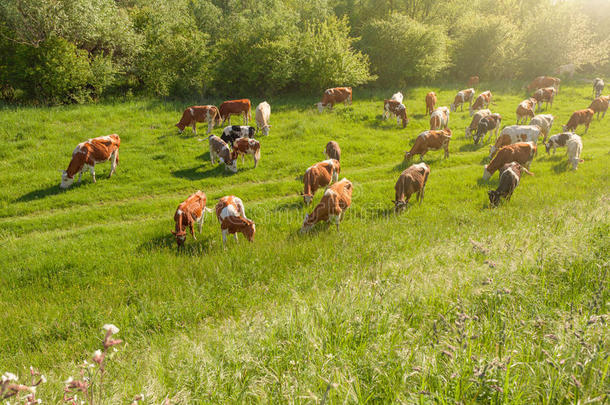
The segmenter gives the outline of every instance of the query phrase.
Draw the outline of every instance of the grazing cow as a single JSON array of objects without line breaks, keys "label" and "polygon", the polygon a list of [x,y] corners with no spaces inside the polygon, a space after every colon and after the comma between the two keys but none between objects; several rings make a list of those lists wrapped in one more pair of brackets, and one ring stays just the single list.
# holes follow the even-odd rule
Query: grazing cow
[{"label": "grazing cow", "polygon": [[470,107],[470,116],[471,116],[478,110],[486,108],[491,104],[492,98],[492,93],[489,91],[485,91],[478,96],[474,103]]},{"label": "grazing cow", "polygon": [[196,135],[196,126],[197,122],[208,122],[208,127],[207,134],[210,134],[215,125],[220,125],[220,114],[218,108],[212,105],[205,105],[203,106],[192,106],[185,109],[181,119],[175,126],[178,127],[180,133],[182,133],[186,126],[192,126],[193,132]]},{"label": "grazing cow", "polygon": [[426,115],[432,114],[435,109],[436,104],[437,102],[437,98],[435,93],[433,92],[428,92],[425,99],[426,107]]},{"label": "grazing cow", "polygon": [[537,102],[535,98],[530,98],[521,102],[518,106],[516,112],[517,119],[516,123],[518,124],[526,122],[528,118],[533,118],[535,114],[535,109]]},{"label": "grazing cow", "polygon": [[95,164],[111,160],[111,169],[109,175],[109,179],[116,170],[119,160],[119,154],[120,138],[116,133],[111,135],[94,138],[79,144],[73,151],[71,160],[67,169],[62,172],[60,188],[65,189],[69,188],[74,182],[74,175],[79,174],[78,183],[81,182],[83,172],[89,170],[92,176],[93,183],[96,183],[95,170]]},{"label": "grazing cow", "polygon": [[559,93],[559,89],[561,81],[559,78],[557,78],[546,76],[539,76],[532,81],[527,87],[527,91],[533,91],[542,88],[550,87],[554,87],[558,95]]},{"label": "grazing cow", "polygon": [[478,125],[481,119],[486,116],[491,115],[491,111],[488,109],[483,109],[485,110],[480,110],[475,113],[472,117],[471,123],[470,124],[465,130],[465,138],[467,139],[471,137],[472,133],[472,131],[476,131],[478,129]]},{"label": "grazing cow", "polygon": [[221,126],[228,120],[228,124],[231,125],[231,115],[243,115],[244,123],[246,126],[251,118],[251,104],[249,99],[240,99],[238,100],[234,100],[226,101],[221,104],[219,108],[219,113],[222,120]]},{"label": "grazing cow", "polygon": [[504,128],[496,140],[495,144],[490,147],[490,152],[489,156],[490,160],[501,147],[521,142],[530,142],[536,145],[542,131],[540,127],[536,125],[512,125]]},{"label": "grazing cow", "polygon": [[228,126],[224,128],[220,138],[225,142],[232,147],[234,142],[238,139],[244,137],[250,138],[254,138],[256,130],[254,127],[248,126],[240,126],[234,125],[232,126]]},{"label": "grazing cow", "polygon": [[543,136],[543,142],[546,142],[546,140],[549,135],[554,122],[554,116],[550,114],[540,114],[533,117],[528,125],[535,125],[541,128],[541,132]]},{"label": "grazing cow", "polygon": [[439,107],[431,114],[430,119],[430,129],[433,130],[441,129],[442,128],[447,129],[449,121],[450,112],[447,107]]},{"label": "grazing cow", "polygon": [[233,234],[236,243],[238,239],[236,233],[240,232],[246,237],[248,241],[253,242],[256,229],[255,228],[255,223],[246,217],[243,203],[241,199],[235,196],[231,195],[221,198],[215,207],[216,216],[221,225],[223,245],[226,246],[227,234]]},{"label": "grazing cow", "polygon": [[179,247],[183,246],[186,238],[186,230],[188,227],[193,238],[196,240],[193,224],[197,222],[199,234],[201,233],[205,215],[206,212],[212,212],[212,210],[206,207],[206,203],[207,199],[205,193],[201,191],[198,191],[191,195],[183,202],[179,205],[174,216],[175,230],[171,233],[175,235],[176,242]]},{"label": "grazing cow", "polygon": [[332,110],[334,105],[342,102],[346,105],[351,105],[352,101],[352,87],[338,87],[336,88],[330,88],[325,91],[321,102],[316,103],[319,112],[321,113],[326,106],[330,106],[329,109]]},{"label": "grazing cow", "polygon": [[[211,163],[214,165],[217,159],[225,165],[225,169],[232,171],[233,173],[237,172],[236,163],[235,159],[233,159],[233,156],[229,147],[222,139],[214,135],[210,135],[208,139],[210,154]],[[204,141],[201,138],[200,141]]]},{"label": "grazing cow", "polygon": [[453,102],[450,107],[452,112],[458,111],[457,110],[458,105],[461,109],[463,112],[463,104],[467,102],[469,103],[469,107],[470,109],[475,92],[474,88],[470,88],[463,90],[459,91],[456,95]]},{"label": "grazing cow", "polygon": [[566,145],[569,163],[572,163],[573,170],[577,170],[579,163],[584,161],[580,157],[582,150],[582,141],[580,136],[576,135],[568,140]]},{"label": "grazing cow", "polygon": [[593,84],[593,91],[594,99],[599,97],[602,93],[605,86],[603,79],[599,78],[595,78]]},{"label": "grazing cow", "polygon": [[386,99],[384,102],[384,113],[383,115],[385,120],[391,115],[396,116],[397,120],[398,125],[402,120],[402,127],[405,128],[409,121],[406,111],[406,107],[402,103],[395,100],[390,100]]},{"label": "grazing cow", "polygon": [[317,222],[324,221],[335,222],[338,232],[339,230],[339,224],[342,220],[346,211],[351,204],[353,186],[350,181],[345,178],[340,181],[335,183],[326,190],[321,200],[311,214],[306,214],[300,232],[306,232],[314,226]]},{"label": "grazing cow", "polygon": [[608,109],[610,102],[610,96],[601,96],[597,98],[590,104],[589,109],[593,110],[597,114],[597,118],[600,119],[599,115],[602,113],[602,118],[604,118],[605,114]]},{"label": "grazing cow", "polygon": [[328,185],[333,181],[337,181],[340,170],[340,162],[334,159],[330,159],[317,163],[308,168],[305,173],[303,179],[304,185],[303,198],[306,205],[310,204],[317,189]]},{"label": "grazing cow", "polygon": [[531,163],[533,159],[537,149],[536,145],[531,142],[522,142],[513,144],[502,147],[488,165],[484,166],[483,180],[487,180],[498,170],[506,164],[514,161],[519,163],[529,169]]},{"label": "grazing cow", "polygon": [[471,76],[468,81],[468,82],[467,86],[470,87],[474,88],[478,86],[479,84],[479,76]]},{"label": "grazing cow", "polygon": [[399,213],[405,209],[409,201],[412,194],[417,193],[417,200],[420,204],[423,201],[426,182],[430,172],[430,167],[424,162],[412,165],[403,171],[399,177],[395,185],[395,200],[393,200],[395,207],[395,212]]},{"label": "grazing cow", "polygon": [[579,110],[574,112],[570,118],[567,124],[563,126],[563,132],[574,132],[579,125],[585,125],[585,134],[587,133],[589,126],[594,115],[594,110],[590,109]]},{"label": "grazing cow", "polygon": [[489,131],[489,140],[493,131],[494,135],[494,138],[497,139],[499,129],[501,124],[502,118],[500,114],[494,113],[482,118],[478,123],[477,132],[474,138],[474,143],[477,144]]},{"label": "grazing cow", "polygon": [[406,151],[404,159],[405,161],[409,161],[413,155],[420,154],[420,161],[423,161],[424,156],[428,150],[436,150],[443,149],[445,152],[444,157],[449,158],[449,150],[448,148],[452,133],[450,129],[444,129],[442,130],[430,130],[420,133],[417,137],[413,146],[410,151]]},{"label": "grazing cow", "polygon": [[255,119],[257,126],[257,130],[261,130],[264,136],[267,136],[271,127],[269,124],[270,115],[271,111],[269,103],[263,101],[256,107],[255,112]]},{"label": "grazing cow", "polygon": [[341,152],[341,150],[338,143],[334,141],[329,141],[326,146],[325,150],[325,154],[328,159],[334,159],[340,162]]},{"label": "grazing cow", "polygon": [[522,173],[522,171],[529,175],[534,175],[530,171],[517,162],[512,162],[504,165],[500,170],[499,184],[496,190],[489,190],[488,193],[491,208],[497,207],[499,205],[501,197],[504,197],[509,202],[512,194],[519,183]]},{"label": "grazing cow", "polygon": [[241,154],[242,158],[242,165],[244,162],[245,155],[249,154],[253,156],[254,164],[255,169],[260,159],[260,143],[256,140],[248,138],[239,138],[234,142],[233,146],[233,150],[232,159],[236,160]]},{"label": "grazing cow", "polygon": [[546,102],[545,109],[548,109],[549,102],[552,109],[552,107],[554,98],[556,90],[552,87],[545,88],[537,89],[533,96],[533,97],[537,102],[537,110],[541,110],[542,103]]},{"label": "grazing cow", "polygon": [[567,141],[573,137],[578,136],[574,133],[570,132],[565,132],[563,133],[557,134],[550,137],[548,141],[545,145],[547,154],[550,154],[551,149],[553,150],[553,154],[555,154],[556,148],[561,147],[566,147]]},{"label": "grazing cow", "polygon": [[564,64],[566,65],[562,65],[557,68],[556,73],[559,77],[560,76],[566,75],[572,78],[576,71],[577,67],[575,64]]}]

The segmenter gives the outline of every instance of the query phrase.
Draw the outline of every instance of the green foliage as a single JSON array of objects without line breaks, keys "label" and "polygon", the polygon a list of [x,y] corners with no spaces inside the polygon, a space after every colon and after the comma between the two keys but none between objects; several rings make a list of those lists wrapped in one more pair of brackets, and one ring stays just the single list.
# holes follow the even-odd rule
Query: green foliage
[{"label": "green foliage", "polygon": [[448,63],[447,46],[448,39],[442,28],[435,26],[429,26],[418,22],[403,14],[394,13],[382,19],[371,20],[364,28],[362,35],[361,46],[370,57],[374,72],[379,76],[378,83],[385,86],[400,84],[399,85],[433,79],[446,68]]}]

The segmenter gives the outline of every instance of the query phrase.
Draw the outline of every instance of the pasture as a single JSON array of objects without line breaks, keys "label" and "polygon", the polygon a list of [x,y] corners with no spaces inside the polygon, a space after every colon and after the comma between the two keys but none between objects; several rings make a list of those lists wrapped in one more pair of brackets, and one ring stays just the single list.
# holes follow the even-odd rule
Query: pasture
[{"label": "pasture", "polygon": [[[423,98],[430,89],[437,92],[439,106],[450,105],[459,86],[402,89],[411,123],[403,130],[394,119],[380,121],[383,103],[396,89],[383,92],[354,89],[354,105],[319,114],[313,105],[318,98],[270,98],[272,128],[268,137],[260,137],[262,158],[255,170],[250,156],[235,175],[210,164],[204,124],[195,137],[188,128],[180,135],[174,126],[186,105],[222,102],[208,99],[182,103],[136,100],[47,108],[3,108],[0,112],[0,320],[0,370],[24,375],[31,364],[46,374],[49,381],[37,391],[47,404],[61,401],[62,384],[99,345],[101,325],[116,323],[126,343],[108,364],[107,403],[126,403],[138,393],[146,394],[145,403],[159,403],[168,396],[174,403],[362,403],[369,402],[436,403],[602,403],[608,400],[610,381],[609,287],[610,217],[610,116],[593,122],[583,139],[583,162],[576,172],[569,170],[564,148],[549,158],[541,144],[530,170],[536,175],[523,177],[510,202],[490,211],[486,192],[499,184],[496,173],[488,183],[481,180],[490,145],[474,145],[464,139],[464,129],[470,122],[468,111],[451,113],[450,158],[442,159],[443,151],[431,151],[424,157],[431,169],[423,205],[411,204],[399,217],[393,214],[394,183],[405,166],[403,157],[418,133],[429,128]],[[323,151],[328,140],[336,140],[342,148],[341,175],[354,183],[353,200],[338,234],[334,227],[319,225],[308,235],[297,234],[304,217],[313,207],[303,207],[301,177],[308,166],[325,159]],[[172,231],[175,207],[198,188],[207,194],[209,208],[223,195],[234,194],[243,199],[247,216],[256,222],[255,242],[229,240],[224,251],[217,219],[209,214],[196,241],[188,235],[184,251],[177,251]],[[115,176],[108,180],[109,162],[96,166],[97,185],[84,173],[82,183],[62,192],[58,170],[67,168],[73,148],[82,140],[112,133],[121,135],[120,161]],[[564,84],[550,112],[556,117],[551,134],[559,133],[573,111],[590,105],[591,85]],[[490,88],[504,125],[514,124],[516,105],[527,96],[521,86],[481,83],[476,94]],[[315,205],[324,193],[320,189],[313,200]],[[254,108],[262,99],[251,97]]]}]

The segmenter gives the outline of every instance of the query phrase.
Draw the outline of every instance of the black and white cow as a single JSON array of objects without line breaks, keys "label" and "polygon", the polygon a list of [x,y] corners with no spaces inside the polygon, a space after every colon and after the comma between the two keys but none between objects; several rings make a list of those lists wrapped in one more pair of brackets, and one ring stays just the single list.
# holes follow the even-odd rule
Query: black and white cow
[{"label": "black and white cow", "polygon": [[500,181],[496,190],[489,190],[488,193],[490,204],[492,208],[496,207],[499,205],[501,197],[503,197],[508,201],[509,201],[515,189],[518,185],[521,177],[522,171],[529,175],[534,175],[518,163],[513,161],[513,162],[505,164],[500,170]]},{"label": "black and white cow", "polygon": [[478,123],[476,135],[473,138],[475,144],[478,144],[479,141],[484,138],[487,133],[490,132],[489,139],[491,139],[491,135],[495,130],[495,138],[497,138],[499,128],[501,124],[502,118],[500,114],[494,113],[480,119],[479,123]]},{"label": "black and white cow", "polygon": [[594,99],[600,97],[602,93],[605,86],[603,79],[599,78],[595,78],[594,80],[593,87],[593,91]]},{"label": "black and white cow", "polygon": [[232,147],[234,142],[238,139],[244,137],[253,139],[256,131],[255,127],[249,126],[244,126],[232,125],[224,128],[222,134],[220,138],[225,142]]},{"label": "black and white cow", "polygon": [[554,155],[556,148],[561,147],[566,147],[568,141],[577,135],[572,132],[565,132],[563,133],[557,134],[550,137],[548,141],[545,145],[547,154],[550,154],[551,149]]}]

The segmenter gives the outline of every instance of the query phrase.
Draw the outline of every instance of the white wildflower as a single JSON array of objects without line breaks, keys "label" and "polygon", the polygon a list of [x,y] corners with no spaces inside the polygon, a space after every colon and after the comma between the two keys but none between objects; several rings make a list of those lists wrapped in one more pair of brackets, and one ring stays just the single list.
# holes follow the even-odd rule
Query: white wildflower
[{"label": "white wildflower", "polygon": [[8,381],[17,381],[18,379],[18,378],[15,374],[8,372],[7,372],[3,375],[2,376],[2,383],[4,383]]},{"label": "white wildflower", "polygon": [[46,377],[43,375],[41,375],[41,383],[46,383],[47,381]]},{"label": "white wildflower", "polygon": [[65,384],[71,384],[69,383],[73,382],[73,378],[71,375],[65,382]]},{"label": "white wildflower", "polygon": [[119,328],[112,324],[106,324],[103,326],[103,330],[107,331],[106,332],[110,331],[112,335],[113,334],[117,334],[119,332]]}]

